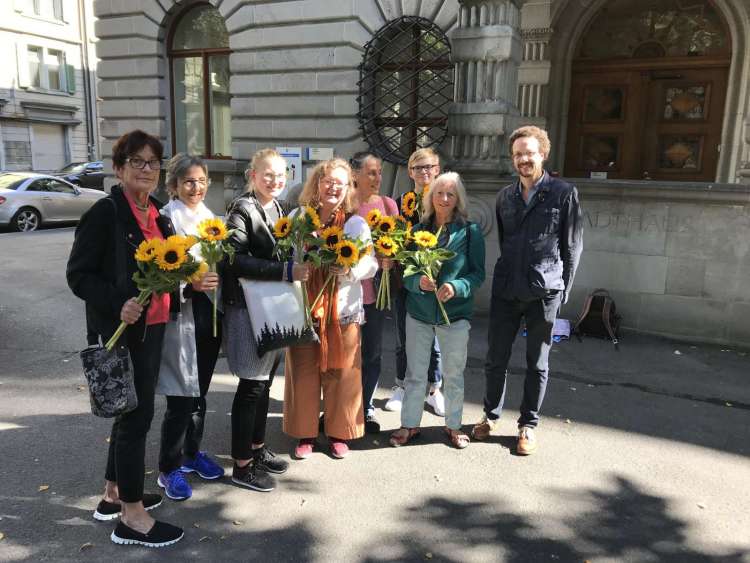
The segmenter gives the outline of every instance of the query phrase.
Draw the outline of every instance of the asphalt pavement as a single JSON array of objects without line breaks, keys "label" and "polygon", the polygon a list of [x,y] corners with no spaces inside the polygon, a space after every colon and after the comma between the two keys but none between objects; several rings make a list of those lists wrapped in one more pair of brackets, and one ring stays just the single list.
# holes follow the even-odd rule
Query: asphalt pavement
[{"label": "asphalt pavement", "polygon": [[[175,546],[158,550],[114,545],[108,540],[115,523],[98,523],[90,517],[102,491],[109,422],[91,415],[78,357],[85,340],[83,305],[66,287],[64,270],[74,231],[69,228],[22,234],[0,233],[0,512],[0,561],[271,561],[359,562],[410,561],[481,562],[750,562],[750,359],[747,351],[625,333],[618,353],[604,340],[567,341],[552,347],[551,378],[538,432],[539,452],[527,458],[514,455],[515,424],[524,374],[524,340],[520,336],[512,358],[509,395],[498,433],[488,442],[474,442],[463,452],[450,448],[441,429],[444,420],[425,410],[421,440],[400,449],[388,448],[388,433],[399,426],[399,414],[381,411],[393,380],[393,331],[388,329],[377,415],[384,431],[353,443],[351,457],[340,461],[329,456],[322,436],[311,460],[293,462],[273,493],[260,493],[234,487],[228,478],[209,483],[190,476],[195,495],[185,502],[167,501],[152,514],[185,528],[186,538]],[[209,411],[204,447],[231,472],[229,415],[236,382],[221,359],[208,397]],[[473,322],[466,379],[465,429],[481,417],[487,324],[481,317]],[[267,444],[287,460],[295,442],[281,433],[283,377],[273,384]],[[157,397],[157,411],[148,440],[146,490],[156,491],[156,460],[164,399]]]}]

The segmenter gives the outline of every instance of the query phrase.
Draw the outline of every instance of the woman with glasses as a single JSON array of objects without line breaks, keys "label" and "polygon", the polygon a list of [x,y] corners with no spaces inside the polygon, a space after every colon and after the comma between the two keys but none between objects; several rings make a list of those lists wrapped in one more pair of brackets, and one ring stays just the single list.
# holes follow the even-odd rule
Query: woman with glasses
[{"label": "woman with glasses", "polygon": [[166,324],[169,318],[170,294],[153,294],[145,308],[136,301],[138,290],[132,278],[138,269],[134,256],[137,247],[144,240],[163,239],[175,233],[171,221],[159,213],[160,203],[149,195],[157,188],[163,148],[158,138],[136,129],[119,137],[112,149],[113,169],[121,184],[113,187],[109,196],[100,200],[84,214],[77,228],[67,267],[67,280],[72,291],[86,302],[86,314],[90,344],[96,344],[98,335],[103,343],[112,336],[121,321],[130,325],[117,343],[128,347],[138,404],[136,409],[115,418],[111,432],[103,498],[93,516],[99,520],[121,519],[111,536],[112,541],[119,544],[138,544],[159,548],[175,543],[183,537],[182,529],[153,519],[147,511],[161,505],[160,495],[144,494],[144,469],[146,438],[154,413],[154,397]]},{"label": "woman with glasses", "polygon": [[[347,442],[364,435],[360,347],[360,326],[364,321],[361,281],[373,277],[377,270],[377,262],[371,253],[366,253],[356,264],[315,269],[308,284],[308,295],[312,304],[330,274],[335,276],[334,289],[324,293],[320,303],[312,311],[319,339],[318,343],[290,346],[285,359],[284,432],[299,440],[294,453],[296,458],[301,460],[310,457],[319,431],[319,420],[322,392],[324,412],[324,426],[332,456],[339,459],[346,457],[349,451]],[[319,216],[321,227],[319,234],[329,227],[340,228],[349,238],[357,238],[366,246],[371,246],[371,235],[366,221],[356,213],[349,163],[341,159],[333,159],[317,165],[310,174],[300,196],[300,205],[313,208]]]},{"label": "woman with glasses", "polygon": [[[414,205],[410,206],[405,203],[421,201],[431,184],[440,173],[440,163],[439,156],[432,148],[421,148],[412,153],[408,161],[408,174],[414,184],[413,189],[405,193],[397,200],[398,206],[405,218],[415,226],[420,220],[419,209],[424,206]],[[401,411],[404,394],[407,368],[406,327],[406,310],[407,290],[403,286],[397,293],[394,305],[395,313],[397,343],[396,348],[396,377],[392,395],[383,408],[388,411]],[[427,371],[429,390],[427,396],[427,403],[436,415],[441,417],[445,415],[445,400],[441,392],[442,376],[440,369],[440,352],[435,339]]]},{"label": "woman with glasses", "polygon": [[[373,401],[381,370],[382,340],[383,328],[386,312],[376,307],[376,284],[374,279],[364,279],[362,285],[365,322],[361,327],[362,345],[362,373],[363,401],[365,412],[365,433],[376,433],[380,432],[380,425],[375,416]],[[384,216],[399,216],[397,203],[389,197],[380,195],[382,176],[382,161],[371,152],[357,152],[350,160],[358,208],[357,214],[364,217],[375,208]],[[390,269],[394,263],[391,259],[378,257],[379,268],[383,270]]]},{"label": "woman with glasses", "polygon": [[[196,472],[202,479],[213,480],[223,476],[225,470],[200,449],[203,434],[206,412],[206,399],[221,344],[221,334],[213,335],[213,306],[208,294],[218,287],[219,275],[208,271],[200,280],[190,285],[185,284],[172,296],[170,317],[163,349],[157,392],[166,396],[167,406],[162,424],[158,483],[168,497],[175,500],[184,500],[191,497],[192,490],[183,473]],[[199,157],[181,153],[174,156],[167,165],[166,187],[172,199],[160,212],[170,218],[178,234],[198,236],[198,224],[215,216],[203,203],[210,181],[206,165]]]},{"label": "woman with glasses", "polygon": [[276,241],[273,234],[273,226],[278,219],[288,214],[291,206],[278,198],[286,183],[286,161],[273,149],[263,149],[252,157],[248,173],[248,190],[231,204],[228,212],[227,227],[232,230],[229,240],[235,250],[234,259],[225,263],[223,280],[224,322],[224,343],[229,369],[239,380],[232,407],[231,423],[232,431],[233,482],[256,491],[268,492],[276,488],[275,480],[271,474],[282,474],[288,469],[288,463],[275,455],[265,444],[265,434],[270,388],[283,351],[279,350],[270,351],[259,357],[245,299],[239,278],[291,282],[308,279],[308,266],[278,261],[274,251]]}]

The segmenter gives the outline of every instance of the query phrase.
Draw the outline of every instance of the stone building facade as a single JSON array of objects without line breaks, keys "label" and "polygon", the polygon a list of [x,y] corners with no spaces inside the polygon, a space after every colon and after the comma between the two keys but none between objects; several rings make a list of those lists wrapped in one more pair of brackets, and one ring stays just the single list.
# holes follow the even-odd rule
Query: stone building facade
[{"label": "stone building facade", "polygon": [[[628,328],[684,338],[750,344],[750,299],[743,288],[750,277],[750,101],[749,0],[341,0],[210,0],[95,0],[103,154],[109,154],[113,141],[125,131],[139,126],[163,138],[169,154],[190,148],[207,155],[213,180],[210,204],[216,211],[242,189],[247,158],[262,146],[329,148],[342,157],[382,142],[381,151],[408,137],[417,145],[436,140],[446,165],[463,173],[469,185],[473,217],[494,242],[494,198],[498,188],[511,181],[506,139],[512,129],[525,122],[547,127],[554,143],[548,170],[575,179],[586,210],[586,248],[575,290],[563,313],[572,319],[589,289],[602,286],[613,291]],[[397,194],[409,186],[404,166],[395,156],[385,169],[383,192]],[[421,89],[447,72],[438,52],[444,35],[450,50],[452,99],[443,104],[445,88]],[[397,20],[414,27],[431,40],[409,42],[388,27]],[[365,77],[370,51],[380,57],[373,85]],[[422,49],[436,53],[430,67],[411,75],[404,70],[425,64]],[[480,309],[486,310],[490,283],[479,294]],[[496,245],[488,244],[489,272],[497,256]],[[373,142],[372,125],[385,131]]]},{"label": "stone building facade", "polygon": [[70,162],[82,162],[98,159],[98,120],[96,112],[95,51],[93,44],[93,0],[8,0],[0,4],[0,48],[4,54],[4,64],[0,72],[0,170],[26,170],[53,171]]}]

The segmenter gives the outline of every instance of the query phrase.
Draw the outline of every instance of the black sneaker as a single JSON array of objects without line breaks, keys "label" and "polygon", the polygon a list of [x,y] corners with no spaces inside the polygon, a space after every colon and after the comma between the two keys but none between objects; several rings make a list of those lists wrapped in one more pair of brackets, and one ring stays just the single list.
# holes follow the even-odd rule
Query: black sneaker
[{"label": "black sneaker", "polygon": [[[99,503],[93,515],[93,518],[99,521],[110,521],[120,516],[121,512],[121,507],[120,503],[111,503],[102,499]],[[142,500],[145,509],[148,511],[158,507],[162,504],[162,496],[157,494],[145,493]]]},{"label": "black sneaker", "polygon": [[286,472],[289,466],[288,462],[276,456],[276,454],[266,447],[265,446],[253,451],[253,462],[256,468],[260,469],[269,473],[280,474]]},{"label": "black sneaker", "polygon": [[241,468],[234,464],[232,475],[232,481],[238,485],[262,492],[270,492],[275,488],[276,484],[274,478],[263,470],[256,468],[252,462],[246,466]]},{"label": "black sneaker", "polygon": [[114,543],[122,545],[141,545],[149,547],[162,547],[174,544],[184,537],[183,529],[164,522],[156,521],[154,525],[148,533],[144,534],[132,529],[120,521],[111,535],[111,539]]},{"label": "black sneaker", "polygon": [[369,434],[376,434],[380,433],[381,429],[380,423],[377,420],[374,415],[368,415],[365,420],[365,432]]}]

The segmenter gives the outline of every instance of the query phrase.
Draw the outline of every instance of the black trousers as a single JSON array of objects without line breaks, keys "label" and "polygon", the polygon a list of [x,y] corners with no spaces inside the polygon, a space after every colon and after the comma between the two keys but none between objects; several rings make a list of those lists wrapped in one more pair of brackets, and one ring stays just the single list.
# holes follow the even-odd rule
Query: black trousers
[{"label": "black trousers", "polygon": [[250,459],[252,455],[251,445],[264,443],[270,398],[270,389],[278,363],[272,368],[269,380],[265,381],[261,380],[240,379],[233,401],[231,419],[232,433],[231,444],[233,459]]},{"label": "black trousers", "polygon": [[142,501],[144,485],[146,437],[153,419],[155,386],[158,376],[165,324],[147,326],[145,334],[131,327],[125,332],[130,354],[131,366],[139,405],[135,410],[115,418],[111,432],[105,479],[117,483],[120,500],[130,503]]},{"label": "black trousers", "polygon": [[198,374],[200,397],[166,396],[167,406],[161,430],[161,442],[159,460],[159,470],[163,473],[168,473],[182,466],[183,457],[193,459],[199,451],[203,436],[207,404],[205,398],[209,389],[221,345],[222,329],[221,312],[217,321],[217,338],[213,337],[212,303],[204,293],[196,293],[193,298],[193,312],[195,327]]},{"label": "black trousers", "polygon": [[562,297],[562,292],[555,292],[543,298],[529,302],[507,299],[494,295],[491,300],[490,323],[488,335],[488,351],[485,364],[486,390],[484,401],[484,410],[489,419],[497,419],[500,415],[492,412],[496,407],[500,412],[505,401],[507,386],[507,370],[511,355],[512,346],[518,332],[522,317],[526,320],[527,338],[526,363],[527,367],[518,426],[537,427],[539,419],[539,414],[545,394],[548,378],[548,361],[552,340],[552,331]]}]

